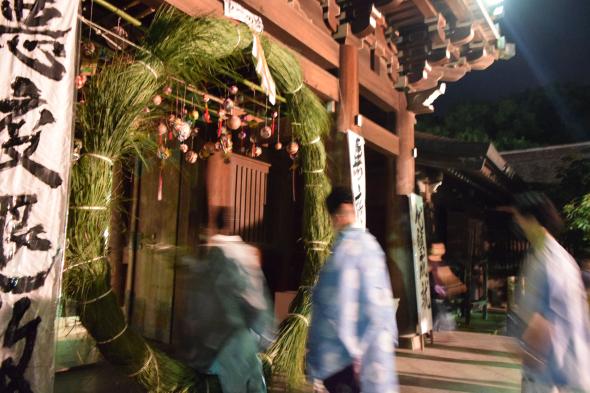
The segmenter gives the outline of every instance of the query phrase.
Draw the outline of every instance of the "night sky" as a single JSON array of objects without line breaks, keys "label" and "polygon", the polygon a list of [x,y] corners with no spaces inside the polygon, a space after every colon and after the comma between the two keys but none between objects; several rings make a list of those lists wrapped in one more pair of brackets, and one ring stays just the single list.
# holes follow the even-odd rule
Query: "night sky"
[{"label": "night sky", "polygon": [[507,37],[508,41],[516,44],[516,56],[508,61],[498,60],[485,71],[472,71],[459,81],[447,84],[447,92],[435,102],[436,112],[441,114],[453,106],[464,101],[485,100],[494,100],[529,88],[548,85],[557,82],[584,84],[590,84],[590,0],[504,0],[505,15],[501,23],[501,33]]}]

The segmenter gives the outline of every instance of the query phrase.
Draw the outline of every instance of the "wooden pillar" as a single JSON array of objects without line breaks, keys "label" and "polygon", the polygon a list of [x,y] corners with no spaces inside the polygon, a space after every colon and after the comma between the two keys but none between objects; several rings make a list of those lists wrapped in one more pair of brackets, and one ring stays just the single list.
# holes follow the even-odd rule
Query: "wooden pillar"
[{"label": "wooden pillar", "polygon": [[414,144],[414,136],[415,114],[406,110],[398,112],[396,119],[396,127],[399,138],[399,155],[396,162],[396,182],[398,195],[409,195],[414,191],[415,179],[415,162],[413,154]]},{"label": "wooden pillar", "polygon": [[335,185],[345,186],[350,184],[350,174],[347,141],[345,132],[350,129],[359,132],[358,127],[354,126],[354,118],[359,112],[359,77],[358,73],[359,65],[357,45],[349,43],[344,43],[340,45],[340,73],[339,77],[340,99],[337,108],[337,121],[336,130],[327,147],[334,165],[330,172],[331,182]]}]

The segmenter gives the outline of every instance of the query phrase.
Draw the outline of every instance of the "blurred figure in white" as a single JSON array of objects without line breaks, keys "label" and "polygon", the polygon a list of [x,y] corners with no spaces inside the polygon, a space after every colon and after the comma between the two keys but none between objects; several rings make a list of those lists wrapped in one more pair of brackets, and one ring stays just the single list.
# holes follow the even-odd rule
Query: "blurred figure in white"
[{"label": "blurred figure in white", "polygon": [[523,265],[524,287],[519,291],[520,297],[516,313],[525,325],[520,339],[523,352],[523,374],[522,391],[526,393],[563,392],[590,392],[590,321],[586,296],[580,270],[574,259],[554,238],[562,226],[561,218],[550,200],[543,194],[532,192],[516,195],[513,212],[514,219],[530,243],[531,249]]},{"label": "blurred figure in white", "polygon": [[323,267],[313,292],[312,305],[312,318],[308,339],[308,371],[312,378],[321,380],[329,393],[347,392],[352,393],[398,393],[398,382],[395,367],[395,345],[397,341],[397,327],[395,318],[394,301],[384,253],[376,239],[364,229],[355,227],[356,218],[351,189],[335,188],[325,201],[337,236],[333,247],[332,254]]},{"label": "blurred figure in white", "polygon": [[274,322],[273,309],[261,268],[259,251],[255,247],[245,244],[240,237],[228,235],[228,208],[218,208],[215,222],[217,233],[211,237],[206,247],[206,256],[195,262],[191,270],[191,281],[192,287],[187,298],[187,314],[183,322],[183,336],[187,337],[178,352],[182,354],[182,358],[199,371],[217,375],[224,393],[267,393],[262,366],[257,354],[267,348],[274,338],[273,333]]}]

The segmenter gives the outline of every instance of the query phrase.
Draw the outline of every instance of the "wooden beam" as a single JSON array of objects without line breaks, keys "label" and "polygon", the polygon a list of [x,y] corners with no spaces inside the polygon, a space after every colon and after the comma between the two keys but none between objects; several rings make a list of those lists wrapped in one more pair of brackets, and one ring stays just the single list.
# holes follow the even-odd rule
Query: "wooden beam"
[{"label": "wooden beam", "polygon": [[399,139],[399,155],[396,161],[396,191],[398,195],[409,195],[414,191],[415,177],[415,162],[413,154],[414,144],[414,135],[415,117],[414,113],[407,111],[397,113],[396,120],[396,126]]},{"label": "wooden beam", "polygon": [[223,16],[223,1],[217,0],[166,0],[166,2],[182,11],[187,14],[192,16],[199,15],[204,15]]},{"label": "wooden beam", "polygon": [[359,114],[359,55],[357,45],[342,44],[340,47],[340,62],[341,66],[340,73],[339,84],[341,95],[341,99],[338,106],[337,127],[337,131],[356,130],[354,123],[354,117]]},{"label": "wooden beam", "polygon": [[425,18],[434,18],[436,17],[438,13],[437,11],[432,4],[430,0],[412,0],[412,1]]},{"label": "wooden beam", "polygon": [[361,49],[359,55],[359,78],[361,94],[366,98],[383,110],[387,112],[398,111],[402,108],[400,105],[400,93],[394,89],[394,82],[390,79],[385,69],[381,74],[378,74],[371,69],[370,61],[370,57],[367,49]]},{"label": "wooden beam", "polygon": [[313,90],[322,99],[326,101],[332,100],[333,101],[339,101],[339,91],[338,78],[334,76],[316,64],[304,57],[296,53],[295,55],[301,66],[305,84]]},{"label": "wooden beam", "polygon": [[363,117],[362,129],[361,134],[369,145],[380,152],[390,156],[399,156],[399,137],[378,124],[367,118]]},{"label": "wooden beam", "polygon": [[[263,18],[265,30],[283,42],[288,46],[300,52],[311,60],[317,63],[324,68],[338,68],[339,64],[339,44],[329,35],[295,10],[284,0],[274,0],[270,2],[267,0],[239,0],[241,4]],[[195,0],[183,0],[186,1],[197,1]]]}]

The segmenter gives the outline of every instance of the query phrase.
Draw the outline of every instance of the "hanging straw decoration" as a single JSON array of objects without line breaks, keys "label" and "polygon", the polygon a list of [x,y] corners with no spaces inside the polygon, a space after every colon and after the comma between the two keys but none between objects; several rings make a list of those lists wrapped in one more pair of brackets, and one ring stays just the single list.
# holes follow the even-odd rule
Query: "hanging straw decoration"
[{"label": "hanging straw decoration", "polygon": [[[217,379],[197,374],[192,369],[156,350],[128,326],[110,285],[106,239],[112,207],[112,164],[135,155],[141,157],[144,152],[156,150],[156,145],[144,131],[154,115],[144,111],[156,93],[162,89],[168,76],[174,75],[197,86],[222,72],[235,69],[251,60],[248,50],[252,43],[252,33],[247,26],[211,17],[192,18],[166,5],[158,11],[134,60],[125,55],[107,65],[89,82],[87,101],[78,108],[78,124],[85,152],[72,168],[70,206],[100,206],[100,209],[70,209],[67,231],[66,269],[64,273],[63,295],[77,304],[81,322],[96,341],[103,356],[151,392],[221,392]],[[299,64],[288,50],[262,37],[262,42],[269,66],[279,92],[285,96],[288,119],[301,124],[294,137],[302,143],[298,159],[303,173],[304,189],[303,234],[306,256],[301,286],[290,308],[290,315],[281,326],[278,339],[267,352],[274,371],[288,376],[290,386],[296,386],[304,380],[304,363],[305,343],[310,312],[310,288],[315,283],[319,269],[327,255],[331,232],[324,201],[330,187],[326,174],[316,169],[325,167],[326,155],[321,139],[329,131],[330,119],[319,99],[304,85]],[[98,155],[109,160],[96,159]]]}]

